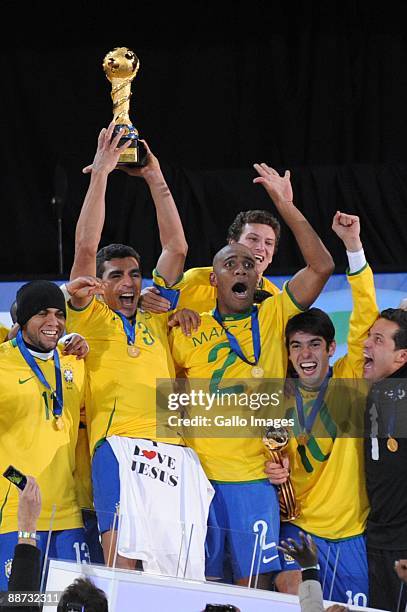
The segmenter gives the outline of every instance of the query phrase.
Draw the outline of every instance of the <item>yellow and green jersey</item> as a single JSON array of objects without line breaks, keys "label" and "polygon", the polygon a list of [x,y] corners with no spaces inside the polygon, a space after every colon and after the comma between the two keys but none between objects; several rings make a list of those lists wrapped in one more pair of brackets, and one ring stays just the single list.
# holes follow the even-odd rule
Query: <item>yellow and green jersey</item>
[{"label": "yellow and green jersey", "polygon": [[[109,436],[116,435],[130,437],[156,439],[156,380],[160,378],[167,379],[174,377],[174,367],[168,343],[168,316],[137,311],[135,346],[141,351],[138,357],[129,356],[127,340],[121,318],[104,303],[94,298],[88,306],[81,310],[74,310],[68,303],[67,312],[67,332],[74,331],[83,335],[89,344],[90,350],[86,358],[88,385],[88,396],[86,402],[86,417],[91,454],[99,441]],[[163,436],[159,440],[173,443],[180,443],[179,437]]]},{"label": "yellow and green jersey", "polygon": [[[34,476],[41,490],[42,508],[37,526],[38,530],[50,530],[54,504],[55,512],[51,528],[57,530],[77,528],[83,525],[76,495],[75,480],[75,457],[81,407],[85,396],[85,369],[83,361],[77,360],[75,356],[60,356],[63,392],[63,430],[56,429],[52,412],[53,405],[50,393],[40,382],[24,359],[14,340],[0,345],[0,473],[4,472],[8,466],[12,465],[24,474]],[[17,530],[18,489],[4,478],[0,478],[0,534]],[[53,358],[46,361],[35,359],[51,387],[55,389],[55,370]]]},{"label": "yellow and green jersey", "polygon": [[[291,438],[286,450],[290,460],[291,478],[302,513],[293,523],[305,530],[320,537],[334,540],[358,535],[364,532],[368,509],[368,502],[365,487],[362,432],[366,388],[363,382],[363,344],[368,332],[378,315],[373,277],[371,267],[367,266],[359,272],[348,276],[353,298],[353,310],[350,320],[348,339],[348,354],[334,362],[332,380],[328,385],[324,400],[318,413],[313,428],[322,437],[315,437],[311,434],[308,440],[301,440],[295,398],[288,400],[287,417],[293,417],[296,424],[294,431],[296,438]],[[310,414],[318,392],[304,389],[300,385],[305,417]],[[352,423],[356,434],[346,437],[346,426]],[[347,379],[349,383],[342,383],[336,379]]]},{"label": "yellow and green jersey", "polygon": [[[224,330],[210,312],[201,314],[201,324],[197,332],[193,332],[191,337],[184,336],[180,328],[173,329],[170,335],[172,353],[178,370],[191,381],[199,379],[212,393],[250,393],[257,389],[261,382],[252,378],[252,366],[242,360],[232,351]],[[203,467],[209,479],[225,482],[237,482],[264,479],[265,450],[260,437],[234,438],[205,438],[198,435],[187,439],[188,445],[192,446],[198,454]],[[258,317],[261,342],[261,354],[258,364],[264,371],[264,379],[284,379],[286,374],[287,356],[284,340],[284,331],[288,319],[302,310],[292,298],[286,285],[282,292],[260,304]],[[223,316],[223,325],[227,327],[238,340],[244,355],[253,363],[254,357],[250,314]],[[228,379],[235,379],[232,384],[227,382]],[[250,407],[246,413],[251,413]],[[236,379],[242,382],[236,383]]]},{"label": "yellow and green jersey", "polygon": [[[199,268],[193,268],[185,272],[181,279],[171,288],[180,290],[180,294],[177,309],[186,308],[192,309],[199,313],[209,311],[216,307],[217,291],[216,287],[212,286],[210,282],[210,276],[213,271],[213,267],[203,267]],[[273,295],[280,293],[280,289],[267,278],[262,277],[257,288],[267,291]],[[153,278],[154,282],[161,286],[165,286],[163,279],[154,271]]]}]

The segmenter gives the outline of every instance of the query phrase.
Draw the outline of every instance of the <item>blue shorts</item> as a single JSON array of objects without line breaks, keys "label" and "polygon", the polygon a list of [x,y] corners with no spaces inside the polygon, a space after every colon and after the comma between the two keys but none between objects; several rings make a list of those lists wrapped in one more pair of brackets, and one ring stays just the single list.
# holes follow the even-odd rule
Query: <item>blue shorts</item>
[{"label": "blue shorts", "polygon": [[[332,600],[350,605],[367,606],[368,594],[368,580],[367,557],[365,539],[363,535],[335,541],[327,540],[311,534],[318,548],[318,557],[320,568],[319,575],[323,590],[324,599]],[[304,531],[299,527],[290,523],[283,523],[280,532],[280,541],[290,538],[300,542],[299,531]],[[299,569],[298,564],[290,557],[280,552],[280,558],[282,571]]]},{"label": "blue shorts", "polygon": [[[85,533],[83,528],[77,528],[57,531],[53,531],[51,535],[48,557],[54,559],[75,561],[85,563],[90,562],[89,550],[85,540]],[[11,566],[15,547],[18,541],[18,536],[17,532],[10,532],[5,534],[0,534],[0,591],[7,590],[8,582],[11,572]],[[43,562],[47,544],[49,533],[48,531],[38,531],[39,540],[36,544],[41,551],[41,558]]]},{"label": "blue shorts", "polygon": [[279,555],[276,546],[278,542],[279,528],[279,505],[276,488],[267,480],[243,483],[222,483],[212,482],[215,492],[209,511],[206,545],[206,577],[222,578],[224,574],[224,564],[230,561],[233,578],[238,579],[276,571],[280,569]]},{"label": "blue shorts", "polygon": [[92,462],[92,478],[94,501],[94,506],[96,511],[99,528],[101,534],[114,528],[117,529],[117,517],[115,517],[120,501],[120,488],[119,465],[115,455],[109,443],[105,440],[95,451]]}]

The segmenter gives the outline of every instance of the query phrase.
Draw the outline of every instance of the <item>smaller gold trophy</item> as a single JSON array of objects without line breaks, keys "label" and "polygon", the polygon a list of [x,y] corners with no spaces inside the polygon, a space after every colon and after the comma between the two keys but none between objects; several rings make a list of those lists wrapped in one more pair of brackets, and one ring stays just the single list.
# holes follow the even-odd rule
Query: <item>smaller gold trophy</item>
[{"label": "smaller gold trophy", "polygon": [[[282,458],[282,450],[287,446],[289,439],[288,431],[283,427],[278,428],[270,427],[266,429],[262,440],[269,453],[271,461],[283,465]],[[300,509],[299,504],[296,499],[294,490],[289,476],[286,482],[278,486],[279,494],[280,518],[282,522],[290,521],[298,517],[300,513]]]},{"label": "smaller gold trophy", "polygon": [[133,126],[129,117],[129,111],[131,92],[131,83],[138,71],[140,63],[139,60],[134,52],[125,47],[120,47],[114,49],[106,55],[103,61],[103,68],[106,75],[112,86],[111,96],[113,101],[113,111],[115,126],[113,137],[117,134],[120,129],[124,129],[123,135],[119,142],[119,146],[124,145],[129,139],[131,142],[130,146],[120,155],[118,165],[126,165],[138,167],[142,167],[146,165],[147,157],[147,152],[144,146],[139,140],[139,135],[137,129]]}]

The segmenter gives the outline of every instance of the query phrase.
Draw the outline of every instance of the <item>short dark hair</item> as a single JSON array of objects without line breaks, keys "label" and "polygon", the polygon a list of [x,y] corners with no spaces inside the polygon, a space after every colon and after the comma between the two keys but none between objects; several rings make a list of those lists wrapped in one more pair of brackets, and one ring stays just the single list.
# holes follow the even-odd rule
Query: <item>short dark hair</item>
[{"label": "short dark hair", "polygon": [[131,247],[126,245],[120,244],[111,244],[102,248],[97,252],[96,259],[96,274],[98,278],[102,278],[104,271],[104,263],[109,260],[117,258],[133,257],[137,260],[139,267],[141,264],[141,259],[139,254]]},{"label": "short dark hair", "polygon": [[251,210],[247,211],[240,211],[228,229],[227,236],[228,241],[233,240],[237,242],[240,238],[246,224],[254,223],[268,225],[273,229],[276,237],[275,248],[276,249],[278,244],[281,232],[280,222],[269,212],[264,210]]},{"label": "short dark hair", "polygon": [[74,579],[76,580],[66,588],[61,597],[57,608],[57,612],[65,612],[70,608],[66,607],[68,603],[75,604],[84,605],[85,612],[108,612],[108,602],[104,591],[96,587],[92,581],[87,578],[81,578]]},{"label": "short dark hair", "polygon": [[287,350],[289,347],[290,338],[294,333],[299,332],[310,333],[325,339],[327,351],[330,344],[334,341],[335,335],[335,328],[329,316],[322,310],[314,307],[304,312],[298,314],[291,318],[288,322],[285,329],[285,339]]},{"label": "short dark hair", "polygon": [[387,319],[385,320],[391,321],[397,324],[399,328],[395,333],[393,337],[395,344],[395,350],[403,349],[407,349],[407,311],[403,309],[399,308],[389,308],[384,310],[380,314],[380,318]]}]

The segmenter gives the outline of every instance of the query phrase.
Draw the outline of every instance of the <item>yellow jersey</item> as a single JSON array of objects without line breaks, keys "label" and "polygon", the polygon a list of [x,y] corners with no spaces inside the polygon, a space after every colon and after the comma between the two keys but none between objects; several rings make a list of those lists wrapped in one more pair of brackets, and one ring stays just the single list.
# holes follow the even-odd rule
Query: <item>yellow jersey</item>
[{"label": "yellow jersey", "polygon": [[1,323],[0,324],[0,343],[6,342],[9,331],[9,329]]},{"label": "yellow jersey", "polygon": [[[293,523],[310,533],[323,538],[334,540],[346,538],[364,533],[369,508],[365,487],[363,451],[363,416],[367,390],[363,380],[363,344],[369,329],[378,317],[373,276],[371,268],[367,266],[359,272],[348,276],[352,293],[353,305],[348,337],[348,353],[333,364],[332,379],[328,384],[324,400],[315,420],[313,428],[321,437],[315,437],[311,434],[307,440],[300,440],[298,425],[294,433],[297,437],[291,438],[286,451],[290,459],[291,479],[302,513]],[[303,401],[305,419],[310,412],[318,392],[299,388]],[[299,423],[295,399],[288,400],[287,417],[294,417],[294,423]],[[344,433],[346,426],[352,423],[355,433]],[[342,382],[334,379],[348,379]]]},{"label": "yellow jersey", "polygon": [[[210,275],[213,271],[213,267],[203,267],[199,268],[193,268],[185,272],[183,276],[178,283],[171,288],[176,289],[180,289],[180,294],[177,309],[186,308],[192,309],[199,313],[209,311],[216,307],[217,292],[216,287],[212,286],[210,282]],[[280,293],[280,289],[267,278],[262,277],[257,289],[262,289],[274,295]],[[163,286],[163,281],[154,270],[153,279],[158,284]]]},{"label": "yellow jersey", "polygon": [[81,411],[80,420],[76,450],[76,467],[74,475],[78,502],[82,509],[93,509],[93,494],[91,474],[91,461],[89,447],[89,441],[87,431],[85,411],[85,406]]},{"label": "yellow jersey", "polygon": [[[103,302],[94,298],[88,306],[81,310],[75,310],[67,303],[67,331],[74,331],[83,335],[89,344],[90,350],[86,358],[89,397],[86,401],[86,418],[91,454],[97,443],[109,436],[115,435],[156,440],[156,378],[170,379],[174,378],[174,367],[168,343],[168,316],[137,311],[135,345],[141,353],[135,358],[129,354],[127,341],[121,318]],[[178,436],[171,437],[171,432],[168,437],[162,435],[158,440],[176,444],[181,442]]]},{"label": "yellow jersey", "polygon": [[[193,386],[201,384],[208,387],[211,392],[233,392],[238,389],[239,394],[250,394],[256,391],[263,382],[252,378],[252,366],[241,360],[231,348],[222,326],[216,321],[211,313],[202,313],[201,324],[197,332],[193,332],[191,337],[185,337],[179,328],[173,329],[170,336],[173,357],[177,367]],[[195,428],[196,435],[185,434],[187,442],[197,453],[208,478],[222,482],[246,482],[265,478],[264,470],[265,452],[261,438],[248,433],[247,437],[233,437],[233,433],[228,437],[201,437]],[[262,302],[258,307],[258,314],[261,348],[261,353],[257,366],[263,369],[264,379],[284,379],[286,374],[287,360],[284,338],[284,331],[288,319],[302,311],[291,296],[286,283],[282,292]],[[244,355],[253,363],[254,356],[250,314],[223,316],[223,325],[227,327],[238,340]],[[233,381],[232,385],[226,383],[227,379],[237,379],[242,382]],[[243,413],[250,417],[251,410],[249,406]],[[225,417],[228,413],[228,407],[223,406]]]},{"label": "yellow jersey", "polygon": [[[24,359],[14,340],[0,345],[0,474],[4,472],[8,466],[12,465],[23,473],[35,477],[41,490],[42,508],[37,525],[37,530],[50,530],[54,504],[55,512],[51,529],[59,530],[82,527],[82,520],[76,496],[75,481],[75,456],[78,434],[80,411],[85,395],[85,364],[73,356],[60,356],[63,393],[63,430],[57,430],[54,423],[50,393],[40,382]],[[0,478],[0,534],[17,530],[18,489],[4,478]],[[55,373],[54,360],[35,359],[51,387],[55,389]]]}]

